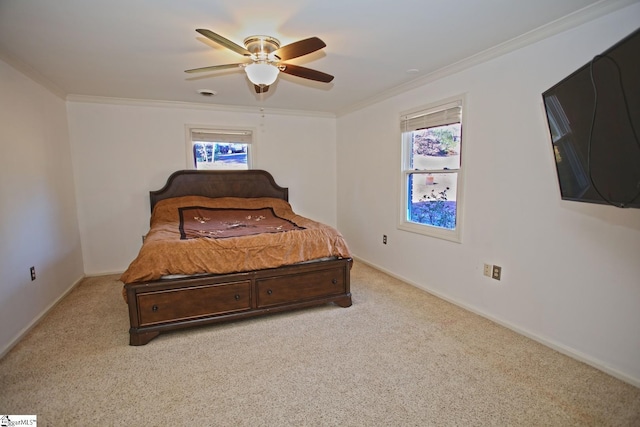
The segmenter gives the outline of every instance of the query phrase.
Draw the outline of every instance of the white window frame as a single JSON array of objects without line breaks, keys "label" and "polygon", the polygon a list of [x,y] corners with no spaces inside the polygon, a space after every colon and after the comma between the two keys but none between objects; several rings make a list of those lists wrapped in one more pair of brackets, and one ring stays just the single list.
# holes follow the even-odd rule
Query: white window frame
[{"label": "white window frame", "polygon": [[[465,120],[467,103],[465,94],[462,94],[400,113],[400,122],[401,160],[400,167],[400,188],[398,229],[459,243],[462,243],[464,192],[465,150],[467,138],[465,134]],[[459,103],[461,108],[461,120],[460,169],[450,171],[458,173],[456,185],[456,226],[454,230],[408,221],[408,189],[409,175],[418,172],[408,167],[410,155],[410,147],[405,135],[407,131],[405,124],[409,120],[437,113],[452,107],[455,103]],[[419,170],[420,173],[429,173],[429,170]],[[443,172],[434,170],[433,172]]]},{"label": "white window frame", "polygon": [[194,160],[193,149],[192,132],[199,131],[210,133],[227,134],[236,134],[250,137],[250,141],[242,142],[247,144],[247,169],[253,169],[255,164],[256,150],[256,130],[250,127],[234,127],[226,126],[204,125],[187,125],[185,125],[186,159],[186,163],[187,169],[195,170],[196,166]]}]

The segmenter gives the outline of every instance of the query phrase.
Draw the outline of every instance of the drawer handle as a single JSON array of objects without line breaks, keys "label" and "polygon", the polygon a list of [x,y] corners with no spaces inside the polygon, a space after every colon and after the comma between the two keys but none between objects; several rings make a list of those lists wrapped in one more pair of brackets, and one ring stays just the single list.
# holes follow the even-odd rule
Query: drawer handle
[{"label": "drawer handle", "polygon": [[332,284],[337,284],[338,282],[339,281],[335,278],[332,279]]},{"label": "drawer handle", "polygon": [[157,305],[153,305],[152,307],[152,311],[155,312],[157,312],[159,308]]},{"label": "drawer handle", "polygon": [[235,300],[239,300],[240,299],[240,295],[238,294],[235,295]]},{"label": "drawer handle", "polygon": [[267,292],[268,295],[272,295],[273,291],[270,289],[268,289]]}]

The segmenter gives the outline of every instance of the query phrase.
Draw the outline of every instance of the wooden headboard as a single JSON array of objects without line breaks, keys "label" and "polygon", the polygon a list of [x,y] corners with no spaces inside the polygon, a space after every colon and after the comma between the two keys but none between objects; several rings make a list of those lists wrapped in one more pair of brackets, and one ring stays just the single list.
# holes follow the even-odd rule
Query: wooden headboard
[{"label": "wooden headboard", "polygon": [[245,198],[268,197],[277,198],[288,201],[288,188],[280,187],[269,172],[262,170],[222,170],[218,171],[206,170],[179,170],[170,175],[165,185],[162,189],[150,192],[150,206],[152,212],[156,203],[164,199],[190,195],[204,196],[213,198],[218,197],[240,197]]}]

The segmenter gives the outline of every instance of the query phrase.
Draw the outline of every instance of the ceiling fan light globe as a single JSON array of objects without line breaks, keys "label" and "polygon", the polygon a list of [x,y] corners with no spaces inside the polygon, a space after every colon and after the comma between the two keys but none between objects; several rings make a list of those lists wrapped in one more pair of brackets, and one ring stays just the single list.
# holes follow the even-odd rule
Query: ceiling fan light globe
[{"label": "ceiling fan light globe", "polygon": [[274,83],[278,76],[280,70],[276,66],[266,63],[253,63],[245,67],[245,71],[250,81],[255,85],[263,85],[268,86]]}]

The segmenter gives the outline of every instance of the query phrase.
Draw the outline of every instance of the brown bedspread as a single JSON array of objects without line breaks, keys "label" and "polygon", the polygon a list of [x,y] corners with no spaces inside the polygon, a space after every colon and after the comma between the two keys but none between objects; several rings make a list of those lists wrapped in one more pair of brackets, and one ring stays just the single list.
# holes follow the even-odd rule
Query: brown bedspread
[{"label": "brown bedspread", "polygon": [[284,232],[303,228],[286,219],[278,217],[272,208],[254,209],[243,209],[213,208],[197,206],[179,208],[179,216],[180,220],[179,227],[182,239],[203,238],[226,238],[267,233],[273,233]]},{"label": "brown bedspread", "polygon": [[[138,255],[119,279],[124,283],[130,283],[157,280],[164,276],[177,274],[188,275],[207,273],[221,274],[273,268],[332,256],[343,258],[351,257],[348,247],[343,237],[335,228],[295,214],[287,201],[273,198],[208,198],[197,196],[187,196],[162,200],[155,206],[150,223],[150,230]],[[216,209],[261,209],[270,208],[275,216],[293,225],[289,231],[276,232],[221,238],[193,238],[181,239],[179,208],[198,207]]]}]

